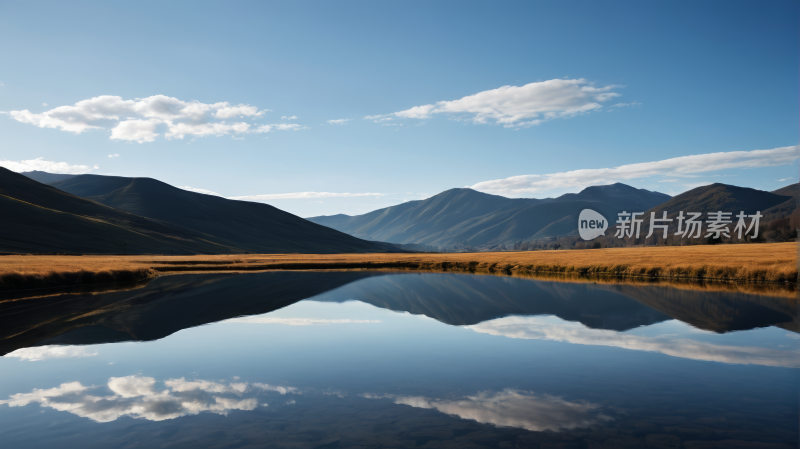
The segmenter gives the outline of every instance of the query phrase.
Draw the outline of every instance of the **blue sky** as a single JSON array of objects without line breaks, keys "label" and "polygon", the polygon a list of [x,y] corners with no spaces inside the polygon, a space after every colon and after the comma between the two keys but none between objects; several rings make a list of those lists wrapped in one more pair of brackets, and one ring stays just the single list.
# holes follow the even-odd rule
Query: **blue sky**
[{"label": "blue sky", "polygon": [[[0,164],[10,168],[152,177],[174,185],[264,201],[302,216],[342,213],[358,214],[458,187],[473,186],[487,192],[517,197],[546,197],[618,180],[638,187],[676,194],[703,183],[721,182],[771,191],[798,180],[798,2],[757,2],[365,2],[7,2],[0,3],[0,123]],[[159,115],[158,100],[180,107],[206,107],[203,118]],[[656,162],[646,166],[616,167]]]}]

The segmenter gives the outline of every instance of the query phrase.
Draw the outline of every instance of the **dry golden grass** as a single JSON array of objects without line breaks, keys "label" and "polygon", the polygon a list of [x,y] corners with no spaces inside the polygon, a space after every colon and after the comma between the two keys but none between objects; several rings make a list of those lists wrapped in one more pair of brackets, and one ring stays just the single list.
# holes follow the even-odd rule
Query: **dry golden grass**
[{"label": "dry golden grass", "polygon": [[284,269],[380,269],[454,271],[524,275],[550,273],[580,275],[608,275],[662,279],[758,281],[794,283],[797,279],[797,243],[772,243],[767,244],[711,245],[674,247],[653,247],[521,252],[468,253],[352,254],[315,255],[298,254],[185,256],[89,256],[8,255],[0,257],[0,288],[11,289],[142,280],[160,274],[207,271],[250,271]]}]

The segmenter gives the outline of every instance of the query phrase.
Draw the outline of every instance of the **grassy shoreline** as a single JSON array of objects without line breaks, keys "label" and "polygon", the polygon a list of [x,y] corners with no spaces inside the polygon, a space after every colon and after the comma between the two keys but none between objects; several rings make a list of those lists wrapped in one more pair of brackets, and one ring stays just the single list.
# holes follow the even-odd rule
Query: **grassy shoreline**
[{"label": "grassy shoreline", "polygon": [[402,270],[477,273],[504,275],[525,275],[553,274],[575,276],[611,276],[619,278],[703,281],[725,281],[775,283],[796,283],[798,277],[797,264],[797,243],[785,243],[675,247],[618,248],[585,250],[481,253],[342,254],[277,254],[176,256],[26,255],[8,255],[0,257],[0,290],[7,290],[140,281],[162,275],[192,272],[245,272],[275,270],[319,270],[342,269]]}]

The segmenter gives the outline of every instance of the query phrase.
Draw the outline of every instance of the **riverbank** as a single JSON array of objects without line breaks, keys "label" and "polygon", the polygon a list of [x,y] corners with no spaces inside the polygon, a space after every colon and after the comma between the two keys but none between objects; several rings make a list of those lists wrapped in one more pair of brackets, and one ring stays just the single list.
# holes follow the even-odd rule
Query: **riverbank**
[{"label": "riverbank", "polygon": [[374,269],[464,272],[498,274],[538,274],[597,275],[638,278],[705,281],[712,280],[784,283],[795,283],[797,279],[797,243],[786,243],[625,248],[515,252],[374,254],[279,254],[168,256],[148,255],[0,255],[0,289],[4,290],[138,281],[172,273],[223,271],[243,272],[273,270]]}]

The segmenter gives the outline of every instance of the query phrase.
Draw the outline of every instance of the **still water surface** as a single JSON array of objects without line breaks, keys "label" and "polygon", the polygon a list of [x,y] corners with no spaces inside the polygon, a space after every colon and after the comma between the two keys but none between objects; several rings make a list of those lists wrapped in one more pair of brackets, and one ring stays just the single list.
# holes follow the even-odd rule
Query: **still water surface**
[{"label": "still water surface", "polygon": [[87,295],[68,294],[0,303],[0,447],[17,448],[343,447],[722,448],[798,448],[799,338],[796,300],[762,295],[680,289],[670,287],[572,283],[477,275],[346,272],[281,272],[277,273],[169,276],[130,291]]}]

